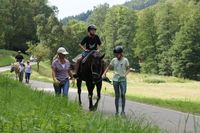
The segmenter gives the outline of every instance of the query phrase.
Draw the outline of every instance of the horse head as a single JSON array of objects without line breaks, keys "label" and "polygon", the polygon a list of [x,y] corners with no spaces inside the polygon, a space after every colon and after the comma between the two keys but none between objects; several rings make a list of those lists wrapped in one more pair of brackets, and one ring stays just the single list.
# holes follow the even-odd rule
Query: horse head
[{"label": "horse head", "polygon": [[15,69],[14,64],[13,62],[11,65],[10,73],[11,72],[12,73]]},{"label": "horse head", "polygon": [[104,60],[103,60],[105,56],[105,54],[103,54],[103,55],[98,52],[96,52],[92,55],[93,59],[92,57],[91,67],[92,77],[94,82],[102,81],[101,80],[101,79],[104,69]]},{"label": "horse head", "polygon": [[11,66],[10,72],[17,71],[19,71],[19,65],[20,67],[19,63],[12,63]]}]

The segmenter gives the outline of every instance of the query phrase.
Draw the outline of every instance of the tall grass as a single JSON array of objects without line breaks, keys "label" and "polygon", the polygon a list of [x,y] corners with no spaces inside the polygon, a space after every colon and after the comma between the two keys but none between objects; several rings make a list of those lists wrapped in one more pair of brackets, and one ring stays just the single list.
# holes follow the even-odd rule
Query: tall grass
[{"label": "tall grass", "polygon": [[101,114],[86,112],[81,109],[77,104],[71,101],[68,101],[66,97],[55,96],[51,94],[40,91],[36,91],[24,85],[10,79],[4,76],[0,75],[0,132],[22,132],[26,133],[33,132],[45,133],[46,132],[59,132],[82,133],[103,133],[101,132],[110,133],[147,133],[155,133],[160,132],[158,128],[140,119],[131,120],[127,119],[106,116],[102,116]]}]

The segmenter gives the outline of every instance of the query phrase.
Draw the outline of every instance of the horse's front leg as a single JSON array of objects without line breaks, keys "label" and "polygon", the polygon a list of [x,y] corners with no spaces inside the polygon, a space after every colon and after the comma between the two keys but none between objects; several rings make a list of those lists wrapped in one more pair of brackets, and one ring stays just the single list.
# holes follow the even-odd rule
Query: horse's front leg
[{"label": "horse's front leg", "polygon": [[97,92],[97,96],[98,96],[97,100],[99,101],[101,98],[101,93],[102,85],[102,81],[96,84]]},{"label": "horse's front leg", "polygon": [[88,92],[89,104],[89,110],[92,111],[93,111],[93,101],[92,99],[93,95],[93,91],[95,86],[92,82],[88,82],[87,80],[86,84]]},{"label": "horse's front leg", "polygon": [[101,94],[102,82],[100,82],[96,84],[97,92],[97,100],[94,106],[94,110],[97,110],[98,104],[101,98]]},{"label": "horse's front leg", "polygon": [[15,74],[16,80],[18,80],[18,73],[16,71]]},{"label": "horse's front leg", "polygon": [[80,106],[82,104],[81,97],[81,90],[82,80],[78,79],[77,80],[77,84],[78,92],[79,102]]}]

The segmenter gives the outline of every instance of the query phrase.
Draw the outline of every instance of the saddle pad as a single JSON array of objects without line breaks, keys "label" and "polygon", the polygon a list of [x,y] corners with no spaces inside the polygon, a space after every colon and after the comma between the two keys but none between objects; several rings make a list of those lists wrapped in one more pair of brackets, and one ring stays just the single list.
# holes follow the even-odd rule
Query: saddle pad
[{"label": "saddle pad", "polygon": [[78,59],[80,59],[82,56],[82,54],[77,55],[74,59],[71,60],[75,63],[76,63]]}]

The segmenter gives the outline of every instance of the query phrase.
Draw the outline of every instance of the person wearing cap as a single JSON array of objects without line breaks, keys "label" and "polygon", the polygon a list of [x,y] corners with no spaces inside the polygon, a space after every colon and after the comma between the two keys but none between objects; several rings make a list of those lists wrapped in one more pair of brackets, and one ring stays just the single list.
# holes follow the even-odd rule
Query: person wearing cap
[{"label": "person wearing cap", "polygon": [[21,54],[21,51],[18,51],[18,53],[15,57],[16,61],[17,62],[21,63],[22,62],[24,58]]},{"label": "person wearing cap", "polygon": [[77,60],[75,71],[75,77],[77,77],[77,73],[79,68],[80,63],[82,60],[84,58],[92,51],[94,50],[99,51],[99,46],[101,45],[101,41],[98,35],[96,35],[96,32],[97,28],[94,24],[90,24],[92,25],[89,25],[87,29],[88,33],[86,37],[85,36],[79,45],[80,47],[84,52],[82,53],[82,57]]},{"label": "person wearing cap", "polygon": [[116,46],[113,51],[115,58],[114,57],[105,71],[102,77],[105,78],[107,73],[109,69],[113,67],[114,68],[113,85],[115,93],[115,99],[116,115],[118,115],[119,111],[119,102],[121,96],[121,100],[122,108],[121,115],[125,115],[125,103],[126,99],[125,97],[127,86],[127,80],[126,78],[129,72],[130,72],[129,63],[128,59],[123,56],[123,47],[121,46]]},{"label": "person wearing cap", "polygon": [[55,91],[56,94],[61,94],[61,92],[62,92],[64,96],[68,96],[69,86],[69,79],[70,77],[73,78],[70,68],[70,63],[65,57],[68,53],[64,47],[60,47],[57,51],[58,56],[52,63],[52,75],[54,83],[53,84]]},{"label": "person wearing cap", "polygon": [[29,83],[30,77],[32,70],[31,65],[29,60],[28,60],[26,65],[25,68],[25,78],[27,85]]}]

